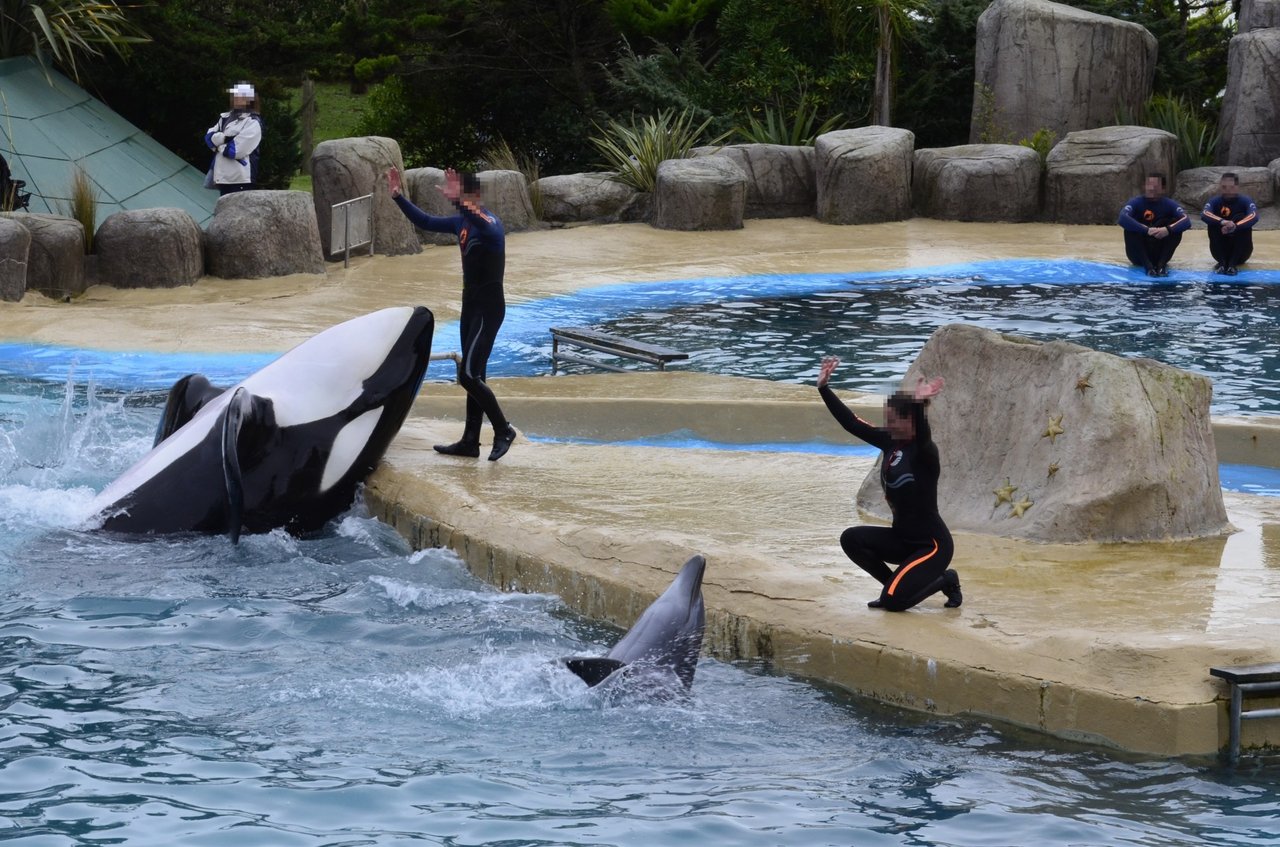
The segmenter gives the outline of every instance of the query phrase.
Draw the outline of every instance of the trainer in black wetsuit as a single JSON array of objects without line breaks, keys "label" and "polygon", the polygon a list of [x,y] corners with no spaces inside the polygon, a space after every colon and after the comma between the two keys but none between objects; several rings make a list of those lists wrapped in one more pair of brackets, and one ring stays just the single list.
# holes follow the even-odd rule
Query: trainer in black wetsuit
[{"label": "trainer in black wetsuit", "polygon": [[1228,171],[1220,176],[1220,194],[1211,198],[1203,207],[1201,219],[1206,223],[1211,254],[1216,261],[1215,272],[1227,275],[1236,275],[1238,266],[1249,260],[1253,250],[1252,231],[1258,220],[1257,206],[1249,196],[1238,194],[1238,176]]},{"label": "trainer in black wetsuit", "polygon": [[914,395],[896,393],[886,403],[886,428],[877,427],[855,415],[833,392],[827,382],[839,359],[824,359],[818,380],[819,391],[833,417],[847,431],[882,451],[880,481],[892,513],[892,526],[857,526],[846,529],[841,536],[841,546],[850,559],[884,586],[878,599],[867,605],[896,612],[908,609],[942,590],[947,596],[946,607],[959,607],[963,600],[956,571],[947,569],[953,554],[953,540],[937,509],[937,487],[940,474],[939,454],[932,440],[925,410],[928,399],[942,389],[942,379],[922,383]]},{"label": "trainer in black wetsuit", "polygon": [[1122,209],[1117,222],[1125,231],[1124,235],[1126,255],[1131,263],[1145,268],[1148,275],[1158,277],[1167,276],[1167,265],[1180,243],[1182,233],[1191,227],[1191,221],[1183,209],[1174,201],[1164,196],[1165,176],[1159,173],[1151,173],[1144,180],[1144,194],[1131,199]]},{"label": "trainer in black wetsuit", "polygon": [[489,460],[496,461],[506,453],[516,436],[516,431],[504,416],[496,398],[486,381],[487,361],[505,314],[503,283],[505,264],[505,232],[498,217],[481,205],[478,181],[474,174],[460,175],[451,169],[446,172],[446,184],[439,190],[458,208],[458,214],[450,216],[433,216],[421,210],[401,194],[399,173],[393,169],[387,173],[392,197],[406,216],[416,227],[433,232],[453,233],[459,240],[463,275],[462,302],[460,320],[461,359],[458,381],[467,392],[466,421],[462,438],[452,445],[435,445],[434,450],[447,455],[478,457],[480,433],[484,416],[488,417],[495,433]]}]

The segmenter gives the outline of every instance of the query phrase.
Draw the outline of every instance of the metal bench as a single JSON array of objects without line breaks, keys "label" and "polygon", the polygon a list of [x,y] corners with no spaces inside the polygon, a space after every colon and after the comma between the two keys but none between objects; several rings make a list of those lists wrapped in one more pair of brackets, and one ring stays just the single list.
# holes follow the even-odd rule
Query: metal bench
[{"label": "metal bench", "polygon": [[550,331],[552,338],[552,373],[556,372],[557,361],[573,362],[624,373],[627,369],[591,358],[560,351],[561,344],[607,353],[615,356],[655,364],[660,371],[670,362],[688,359],[688,354],[671,348],[648,344],[583,327],[552,327]]},{"label": "metal bench", "polygon": [[1267,696],[1280,697],[1280,663],[1232,668],[1210,668],[1211,675],[1226,680],[1230,685],[1228,762],[1233,764],[1238,761],[1240,748],[1241,722],[1245,720],[1280,717],[1280,708],[1244,709],[1244,700],[1250,697]]}]

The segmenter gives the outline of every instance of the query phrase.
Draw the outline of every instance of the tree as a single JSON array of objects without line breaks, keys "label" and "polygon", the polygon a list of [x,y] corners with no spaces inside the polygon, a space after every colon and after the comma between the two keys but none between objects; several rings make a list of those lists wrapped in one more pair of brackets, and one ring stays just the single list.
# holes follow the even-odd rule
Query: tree
[{"label": "tree", "polygon": [[101,58],[109,52],[120,57],[127,55],[130,46],[147,42],[151,39],[137,26],[128,19],[116,0],[0,0],[0,59],[33,54],[44,68],[50,58],[78,82],[80,78],[79,61],[91,57]]}]

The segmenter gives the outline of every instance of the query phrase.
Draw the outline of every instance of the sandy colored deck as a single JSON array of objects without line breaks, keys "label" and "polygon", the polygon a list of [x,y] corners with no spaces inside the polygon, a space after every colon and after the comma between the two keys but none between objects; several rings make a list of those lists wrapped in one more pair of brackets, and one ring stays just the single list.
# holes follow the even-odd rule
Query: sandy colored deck
[{"label": "sandy colored deck", "polygon": [[[767,656],[781,670],[832,682],[858,693],[917,709],[988,716],[1053,733],[1156,754],[1212,754],[1226,739],[1225,686],[1208,676],[1208,667],[1280,661],[1280,500],[1227,494],[1230,519],[1241,530],[1230,537],[1178,544],[1047,546],[981,536],[957,536],[957,562],[967,598],[963,609],[944,610],[939,599],[897,616],[866,609],[874,584],[845,560],[837,545],[839,530],[855,521],[851,499],[871,460],[807,453],[765,453],[518,441],[502,463],[438,457],[429,445],[457,437],[462,395],[454,386],[430,385],[368,488],[371,506],[417,543],[456,548],[476,572],[504,589],[554,592],[582,613],[627,626],[694,551],[707,554],[708,650],[721,658]],[[862,227],[828,227],[810,220],[756,221],[733,233],[671,233],[628,224],[517,234],[509,237],[508,299],[530,299],[596,284],[722,275],[870,270],[1017,257],[1063,257],[1116,262],[1121,247],[1115,227],[956,224],[922,220]],[[241,281],[206,280],[171,292],[95,289],[69,306],[30,295],[20,304],[0,304],[0,338],[111,349],[284,350],[330,324],[387,305],[424,302],[444,321],[457,315],[458,257],[453,248],[429,248],[421,256],[364,259],[320,277]],[[495,380],[511,419],[531,434],[610,440],[687,429],[748,443],[791,439],[843,441],[810,388],[677,373]],[[1272,460],[1277,426],[1220,424],[1219,443],[1240,454],[1231,460]],[[1280,233],[1260,232],[1251,267],[1280,268]],[[1177,255],[1177,266],[1211,266],[1203,233],[1192,232]],[[1280,743],[1280,721],[1245,723],[1245,743]]]}]

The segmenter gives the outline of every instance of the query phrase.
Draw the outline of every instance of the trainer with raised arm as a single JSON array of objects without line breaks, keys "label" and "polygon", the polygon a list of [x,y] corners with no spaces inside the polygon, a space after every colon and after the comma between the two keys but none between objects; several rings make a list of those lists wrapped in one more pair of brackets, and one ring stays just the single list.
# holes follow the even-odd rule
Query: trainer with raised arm
[{"label": "trainer with raised arm", "polygon": [[402,195],[400,173],[392,167],[387,173],[390,194],[407,218],[418,228],[434,232],[455,234],[459,243],[463,276],[461,313],[459,323],[461,350],[458,379],[467,394],[465,427],[461,439],[453,444],[434,446],[437,452],[451,456],[479,457],[482,419],[487,416],[495,434],[488,460],[496,461],[506,454],[518,433],[504,416],[496,398],[486,381],[487,362],[505,315],[503,280],[505,267],[505,231],[499,218],[482,205],[479,180],[475,174],[446,170],[446,182],[439,189],[458,211],[453,216],[434,216],[423,211]]},{"label": "trainer with raised arm", "polygon": [[1168,276],[1167,265],[1180,243],[1183,232],[1190,228],[1191,222],[1182,207],[1165,195],[1166,179],[1164,174],[1152,172],[1145,177],[1143,194],[1129,200],[1120,212],[1118,223],[1125,231],[1124,235],[1126,255],[1132,264],[1145,268],[1147,276],[1158,277]]},{"label": "trainer with raised arm", "polygon": [[892,513],[891,526],[856,526],[845,529],[839,542],[847,557],[883,585],[880,595],[867,606],[896,612],[909,609],[939,591],[944,592],[948,609],[960,606],[963,600],[957,572],[948,568],[953,554],[953,540],[936,504],[941,461],[927,421],[926,406],[944,387],[944,379],[919,380],[913,393],[898,391],[886,400],[884,427],[878,427],[856,416],[834,393],[828,383],[840,360],[836,357],[823,358],[817,381],[818,390],[832,416],[847,432],[881,450],[880,483]]}]

